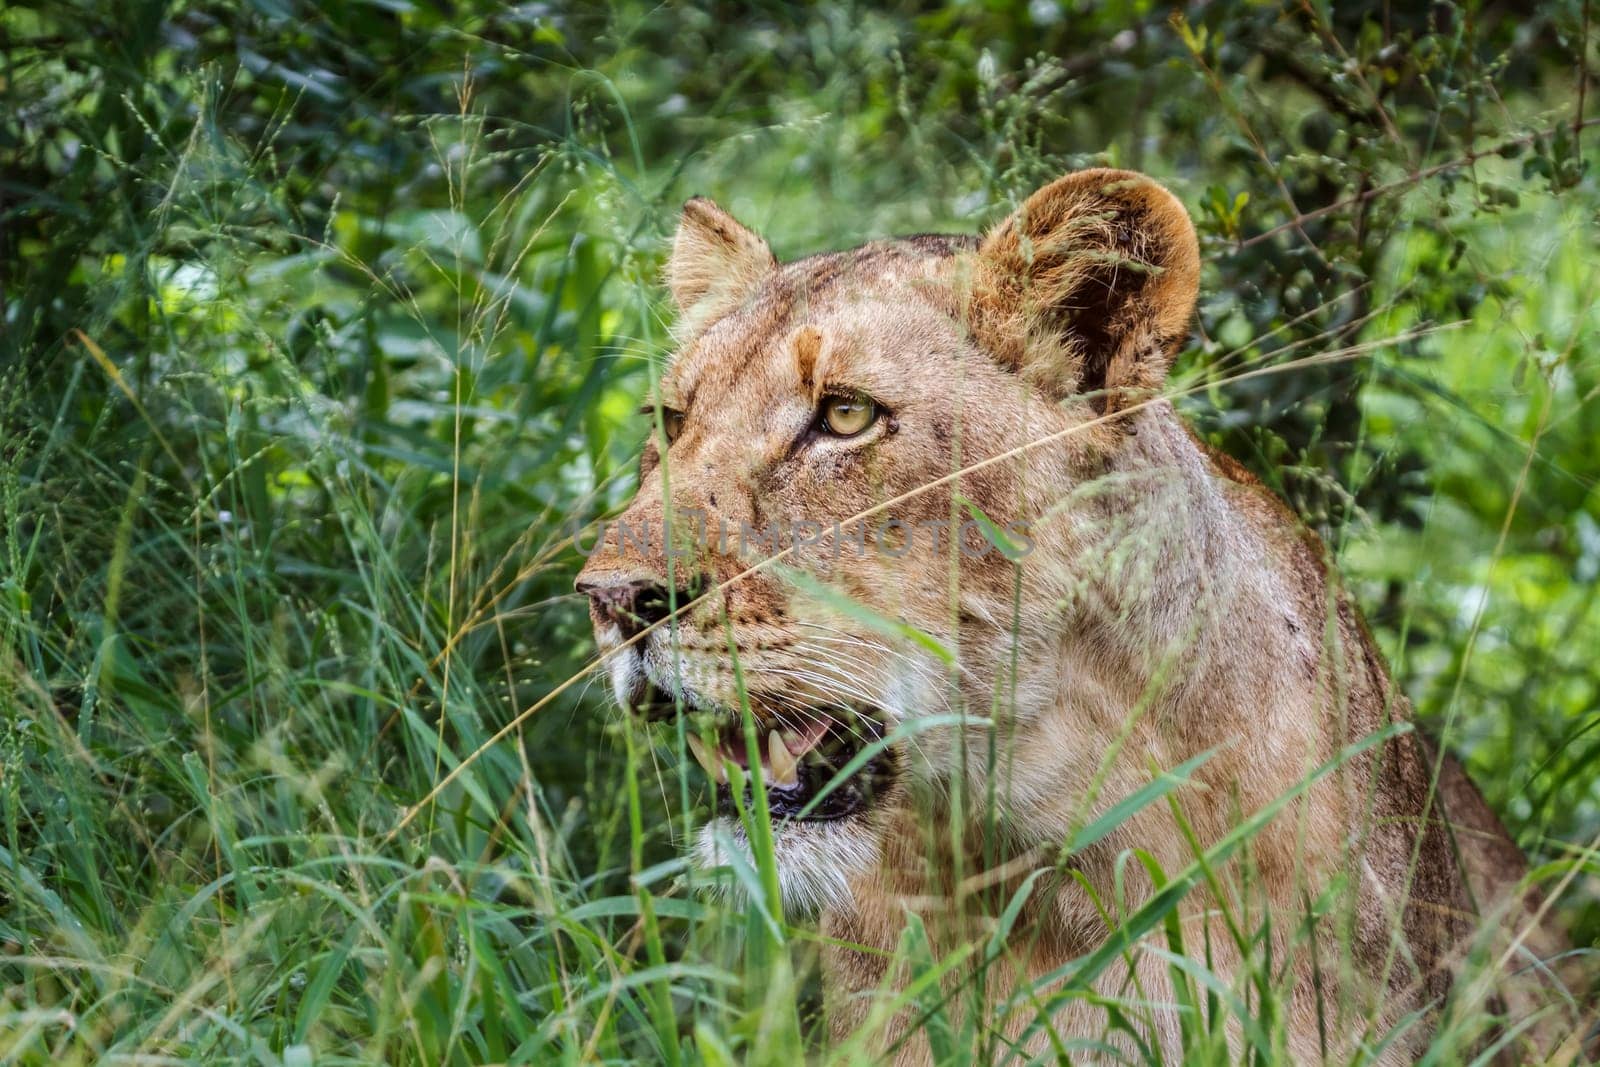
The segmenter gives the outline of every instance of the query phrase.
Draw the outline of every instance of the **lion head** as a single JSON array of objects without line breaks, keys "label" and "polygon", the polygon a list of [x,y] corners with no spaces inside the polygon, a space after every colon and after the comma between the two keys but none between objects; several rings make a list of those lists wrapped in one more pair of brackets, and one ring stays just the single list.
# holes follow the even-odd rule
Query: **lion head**
[{"label": "lion head", "polygon": [[[693,710],[689,744],[721,791],[724,814],[705,828],[697,850],[704,859],[744,842],[729,783],[729,763],[763,777],[785,905],[799,912],[837,904],[880,858],[890,814],[924,796],[937,805],[962,780],[984,797],[998,737],[1011,774],[996,802],[1016,840],[1044,840],[1061,829],[1039,811],[1038,794],[1089,778],[1125,705],[1095,671],[1066,705],[1060,700],[1068,606],[1116,596],[1101,568],[1086,582],[1085,553],[1104,552],[1120,505],[1065,507],[1075,492],[1102,479],[1144,424],[1192,317],[1199,273],[1196,234],[1178,199],[1143,175],[1091,169],[1046,185],[982,238],[922,235],[779,263],[763,239],[704,198],[685,204],[666,273],[679,313],[675,352],[647,409],[654,429],[644,446],[637,497],[598,540],[579,578],[619,702],[643,711]],[[1071,651],[1080,664],[1117,658],[1116,633],[1088,625]]]}]

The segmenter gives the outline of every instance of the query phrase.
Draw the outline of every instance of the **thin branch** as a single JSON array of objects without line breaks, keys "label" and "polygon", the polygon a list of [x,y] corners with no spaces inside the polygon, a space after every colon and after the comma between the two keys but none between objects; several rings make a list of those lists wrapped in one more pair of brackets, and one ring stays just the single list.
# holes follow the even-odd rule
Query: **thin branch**
[{"label": "thin branch", "polygon": [[[1234,251],[1238,252],[1267,240],[1291,229],[1300,230],[1303,224],[1335,212],[1400,190],[1448,171],[1462,167],[1513,148],[1525,147],[1543,137],[1551,136],[1556,130],[1552,127],[1498,143],[1488,148],[1472,151],[1452,160],[1429,167],[1392,182],[1374,187],[1361,194],[1306,212],[1254,236],[1236,243]],[[1600,118],[1574,121],[1574,133],[1599,124]]]}]

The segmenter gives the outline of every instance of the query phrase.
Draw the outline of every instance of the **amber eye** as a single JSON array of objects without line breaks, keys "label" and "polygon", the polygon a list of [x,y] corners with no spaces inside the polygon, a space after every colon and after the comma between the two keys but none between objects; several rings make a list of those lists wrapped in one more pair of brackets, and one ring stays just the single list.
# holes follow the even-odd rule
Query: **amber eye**
[{"label": "amber eye", "polygon": [[821,425],[828,433],[841,437],[850,437],[858,435],[870,427],[877,418],[878,412],[876,405],[868,398],[859,395],[852,397],[830,397],[825,399],[821,411]]},{"label": "amber eye", "polygon": [[681,433],[685,418],[684,412],[663,408],[661,412],[662,425],[668,444],[674,442]]}]

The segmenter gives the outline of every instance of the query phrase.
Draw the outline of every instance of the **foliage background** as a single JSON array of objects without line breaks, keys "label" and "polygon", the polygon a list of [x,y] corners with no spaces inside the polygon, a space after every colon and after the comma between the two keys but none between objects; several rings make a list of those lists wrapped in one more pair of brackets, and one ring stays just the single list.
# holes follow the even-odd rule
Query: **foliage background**
[{"label": "foliage background", "polygon": [[[676,843],[696,819],[690,785],[574,675],[592,651],[567,534],[627,498],[643,423],[632,413],[667,342],[656,271],[679,202],[713,194],[789,257],[889,233],[979,229],[1048,177],[1099,162],[1151,171],[1190,205],[1206,252],[1202,309],[1177,376],[1201,432],[1251,466],[1327,537],[1419,715],[1447,737],[1530,855],[1579,872],[1556,905],[1581,946],[1600,936],[1592,844],[1600,830],[1600,665],[1600,401],[1594,96],[1597,37],[1585,0],[1540,4],[1080,3],[741,4],[22,0],[0,10],[0,949],[0,1057],[43,1063],[151,1056],[191,1060],[468,1062],[788,1055],[816,1036],[810,942],[785,928],[781,959],[741,934],[760,920],[674,889]],[[477,758],[429,803],[416,805],[470,753]]]}]

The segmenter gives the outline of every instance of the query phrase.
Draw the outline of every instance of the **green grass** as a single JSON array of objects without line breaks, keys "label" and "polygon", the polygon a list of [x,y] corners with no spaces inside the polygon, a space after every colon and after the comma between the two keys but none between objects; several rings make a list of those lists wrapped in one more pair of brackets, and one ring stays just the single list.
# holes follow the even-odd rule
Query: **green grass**
[{"label": "green grass", "polygon": [[[1302,8],[1218,10],[1203,42],[1135,3],[1049,21],[1020,8],[776,12],[750,23],[627,3],[593,14],[467,4],[464,10],[183,5],[126,11],[85,2],[4,10],[0,270],[0,1061],[24,1063],[867,1063],[866,1044],[825,1040],[815,928],[781,918],[769,848],[715,876],[691,871],[681,855],[706,812],[679,733],[623,720],[595,675],[571,529],[626,502],[646,421],[633,413],[671,343],[656,271],[677,204],[713,192],[790,256],[890,233],[979,229],[1040,180],[1096,160],[1143,167],[1169,181],[1198,218],[1208,262],[1198,328],[1176,379],[1202,432],[1262,473],[1328,540],[1417,712],[1461,753],[1523,847],[1580,952],[1598,939],[1600,638],[1600,370],[1594,129],[1573,146],[1576,57],[1594,58],[1596,32],[1573,3],[1515,25],[1405,24],[1402,55],[1423,56],[1385,95],[1394,134],[1336,72],[1343,47],[1375,82],[1387,68],[1379,16],[1310,25]],[[1144,936],[1176,976],[1188,1063],[1284,1062],[1286,970],[1262,950],[1269,923],[1247,892],[1251,822],[1180,870],[1146,872],[1158,891],[1142,904],[1102,900],[1120,935],[1015,1002],[1041,1020]],[[972,979],[1004,959],[1008,926],[1043,875],[996,904],[994,936],[943,955],[911,920],[891,968],[941,1064],[1006,1060]],[[1192,893],[1209,893],[1248,966],[1224,986],[1176,916]],[[1106,1034],[1050,1037],[1057,1053],[1085,1063],[1151,1011],[1139,989],[1103,1008]],[[1430,1063],[1477,1063],[1489,1019],[1446,1006]],[[1085,848],[1137,810],[1189,803],[1180,768],[1078,831]],[[1303,43],[1306,72],[1272,67],[1274,32]],[[1328,204],[1327,218],[1241,245]],[[1361,1063],[1393,1035],[1372,1032],[1349,1058]],[[1352,358],[1335,366],[1293,361],[1344,348]]]}]

